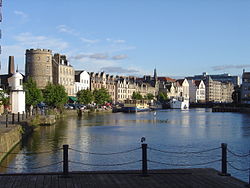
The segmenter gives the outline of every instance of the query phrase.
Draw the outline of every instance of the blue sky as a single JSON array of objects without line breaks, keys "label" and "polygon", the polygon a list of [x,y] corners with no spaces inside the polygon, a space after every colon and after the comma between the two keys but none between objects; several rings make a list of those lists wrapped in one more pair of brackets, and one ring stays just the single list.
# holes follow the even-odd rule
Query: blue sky
[{"label": "blue sky", "polygon": [[89,71],[105,71],[110,74],[133,75],[152,74],[156,66],[159,75],[166,76],[188,76],[205,72],[212,74],[225,73],[240,75],[243,68],[250,72],[250,0],[147,0],[104,0],[59,0],[45,0],[41,1],[27,0],[5,0],[2,7],[3,21],[1,25],[2,33],[1,43],[2,47],[2,53],[1,57],[2,65],[1,74],[7,71],[7,57],[13,54],[20,70],[24,70],[24,64],[25,50],[32,48],[43,48],[50,49],[55,53],[61,53],[67,55],[75,69],[83,69]]}]

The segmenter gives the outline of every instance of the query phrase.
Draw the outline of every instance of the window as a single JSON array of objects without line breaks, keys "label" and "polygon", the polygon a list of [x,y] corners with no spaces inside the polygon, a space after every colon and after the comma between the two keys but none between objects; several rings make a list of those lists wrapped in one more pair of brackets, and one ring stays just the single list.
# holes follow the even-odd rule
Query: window
[{"label": "window", "polygon": [[24,80],[20,79],[20,85],[23,85],[23,81]]}]

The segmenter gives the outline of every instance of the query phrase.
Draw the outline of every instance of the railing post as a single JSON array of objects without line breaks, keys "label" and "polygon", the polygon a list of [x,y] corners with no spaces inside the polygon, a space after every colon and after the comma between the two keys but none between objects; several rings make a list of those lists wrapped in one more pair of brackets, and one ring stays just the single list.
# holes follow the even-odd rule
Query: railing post
[{"label": "railing post", "polygon": [[221,169],[221,174],[219,175],[227,176],[231,175],[227,173],[227,145],[226,143],[222,143],[221,146],[222,150],[222,154]]},{"label": "railing post", "polygon": [[68,150],[69,146],[67,145],[63,145],[63,173],[64,177],[67,177],[68,175]]},{"label": "railing post", "polygon": [[24,120],[24,116],[25,112],[23,110],[22,116],[22,120]]},{"label": "railing post", "polygon": [[15,114],[13,112],[12,114],[12,124],[14,124],[15,118]]},{"label": "railing post", "polygon": [[[250,158],[249,161],[249,179],[248,186],[250,186]],[[249,151],[249,157],[250,155],[250,149]]]},{"label": "railing post", "polygon": [[6,115],[6,128],[8,128],[8,112]]},{"label": "railing post", "polygon": [[142,147],[142,174],[143,176],[147,176],[148,174],[147,169],[148,171],[147,162],[147,144],[143,144],[141,145]]},{"label": "railing post", "polygon": [[20,122],[20,112],[18,112],[18,122]]}]

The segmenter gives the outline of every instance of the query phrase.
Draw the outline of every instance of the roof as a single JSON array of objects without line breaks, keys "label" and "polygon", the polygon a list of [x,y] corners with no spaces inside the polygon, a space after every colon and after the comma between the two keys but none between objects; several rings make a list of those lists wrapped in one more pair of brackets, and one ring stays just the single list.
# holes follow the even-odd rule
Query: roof
[{"label": "roof", "polygon": [[172,78],[168,77],[158,77],[158,80],[162,81],[171,82],[175,82],[176,80]]},{"label": "roof", "polygon": [[194,83],[198,88],[199,84],[200,86],[201,80],[195,80]]},{"label": "roof", "polygon": [[250,72],[244,72],[242,76],[243,80],[245,78],[250,78]]},{"label": "roof", "polygon": [[181,85],[182,85],[185,79],[180,79],[175,81],[177,82],[177,83]]}]

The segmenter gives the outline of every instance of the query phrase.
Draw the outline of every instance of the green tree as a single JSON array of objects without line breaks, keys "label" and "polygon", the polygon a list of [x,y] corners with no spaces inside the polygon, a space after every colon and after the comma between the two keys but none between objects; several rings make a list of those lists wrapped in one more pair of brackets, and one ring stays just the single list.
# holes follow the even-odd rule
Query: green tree
[{"label": "green tree", "polygon": [[94,98],[94,102],[99,105],[105,104],[107,102],[111,101],[111,97],[108,92],[105,88],[102,88],[98,90],[96,88],[93,92]]},{"label": "green tree", "polygon": [[166,93],[160,92],[158,96],[158,101],[162,102],[160,103],[165,103],[168,99],[168,97]]},{"label": "green tree", "polygon": [[9,97],[5,91],[4,90],[0,90],[0,104],[4,106],[4,110],[8,110],[7,109],[10,103],[9,101]]},{"label": "green tree", "polygon": [[31,79],[33,78],[29,78],[25,84],[24,82],[25,96],[25,101],[27,106],[30,107],[32,104],[32,106],[36,106],[39,103],[43,101],[43,98],[41,90],[37,88],[36,82]]},{"label": "green tree", "polygon": [[137,100],[142,100],[143,98],[141,94],[139,93],[141,92],[133,92],[132,97],[132,99]]},{"label": "green tree", "polygon": [[145,97],[146,100],[153,100],[154,99],[154,95],[152,93],[148,93]]},{"label": "green tree", "polygon": [[78,101],[82,104],[89,104],[94,101],[94,97],[92,92],[91,91],[87,89],[88,90],[81,90],[77,92],[77,97]]},{"label": "green tree", "polygon": [[66,105],[68,98],[67,94],[64,87],[64,86],[56,84],[56,85],[49,83],[48,83],[47,87],[46,85],[44,92],[43,90],[44,96],[44,101],[47,105],[51,107],[62,108],[65,103]]}]

